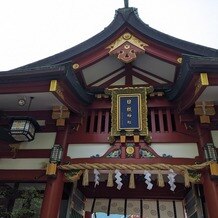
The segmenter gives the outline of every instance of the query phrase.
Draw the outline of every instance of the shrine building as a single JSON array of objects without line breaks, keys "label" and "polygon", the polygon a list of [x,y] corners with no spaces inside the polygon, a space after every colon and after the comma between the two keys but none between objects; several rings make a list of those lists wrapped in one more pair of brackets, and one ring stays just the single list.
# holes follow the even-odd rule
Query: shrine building
[{"label": "shrine building", "polygon": [[216,218],[218,213],[218,158],[217,154],[218,142],[218,56],[218,50],[178,39],[154,29],[141,20],[136,8],[130,7],[125,1],[125,7],[116,10],[114,19],[105,29],[91,38],[67,50],[49,57],[12,70],[0,72],[0,217],[83,218],[99,217],[99,212],[109,215],[118,214],[124,217],[155,218],[186,218],[201,217]]}]

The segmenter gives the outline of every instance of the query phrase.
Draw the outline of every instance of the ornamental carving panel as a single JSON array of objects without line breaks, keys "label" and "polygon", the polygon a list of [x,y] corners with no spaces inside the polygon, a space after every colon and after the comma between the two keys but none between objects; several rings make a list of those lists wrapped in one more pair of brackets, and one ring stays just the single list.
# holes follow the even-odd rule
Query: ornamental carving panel
[{"label": "ornamental carving panel", "polygon": [[118,59],[124,62],[125,63],[129,63],[136,59],[137,55],[137,54],[144,53],[145,51],[145,47],[149,45],[145,43],[131,34],[127,32],[126,32],[115,41],[106,48],[111,50],[109,50],[109,52],[110,55],[116,55]]}]

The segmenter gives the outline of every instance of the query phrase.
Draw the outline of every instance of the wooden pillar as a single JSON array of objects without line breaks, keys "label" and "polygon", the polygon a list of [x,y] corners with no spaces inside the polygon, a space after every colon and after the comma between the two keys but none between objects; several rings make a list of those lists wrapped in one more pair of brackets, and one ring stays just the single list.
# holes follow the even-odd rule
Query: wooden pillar
[{"label": "wooden pillar", "polygon": [[211,180],[209,171],[208,170],[203,174],[202,178],[203,182],[204,193],[207,210],[210,218],[214,218],[217,217],[218,211],[218,181],[212,180]]},{"label": "wooden pillar", "polygon": [[[62,197],[63,190],[64,184],[64,173],[58,170],[57,169],[57,174],[56,178],[48,178],[47,182],[43,201],[41,209],[41,213],[40,217],[43,218],[57,218],[59,217],[59,213]],[[67,140],[67,138],[69,130],[69,125],[67,125],[64,130],[59,130],[56,137],[55,144],[59,144],[62,145],[63,149],[63,158],[66,156],[68,147]]]},{"label": "wooden pillar", "polygon": [[91,212],[87,212],[86,210],[85,214],[85,218],[91,218],[92,216]]},{"label": "wooden pillar", "polygon": [[[208,213],[210,218],[217,217],[218,211],[218,181],[216,180],[211,180],[210,175],[210,171],[209,167],[203,170],[205,171],[202,174],[202,182],[204,193],[205,201]],[[199,154],[202,160],[204,160],[204,156],[203,147],[206,143],[211,143],[212,141],[212,139],[210,129],[202,128],[199,123],[197,126],[197,128],[199,139],[198,146]]]},{"label": "wooden pillar", "polygon": [[212,142],[212,138],[210,130],[206,128],[203,129],[200,125],[198,122],[197,126],[197,130],[199,138],[198,145],[198,149],[199,155],[202,159],[203,161],[205,157],[204,156],[204,151],[203,147],[208,143],[211,143]]}]

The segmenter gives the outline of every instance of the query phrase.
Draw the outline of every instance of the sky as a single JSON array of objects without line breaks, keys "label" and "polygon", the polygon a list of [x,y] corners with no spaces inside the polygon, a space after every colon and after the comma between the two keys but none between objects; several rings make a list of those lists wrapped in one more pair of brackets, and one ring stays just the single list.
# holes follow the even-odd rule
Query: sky
[{"label": "sky", "polygon": [[[115,14],[115,10],[124,7],[124,0],[18,0],[0,0],[0,71],[8,70],[42,59],[60,52],[72,47],[86,40],[95,35],[109,25],[113,19]],[[187,41],[218,49],[218,0],[129,0],[129,7],[136,7],[142,21],[151,27],[167,34]]]}]

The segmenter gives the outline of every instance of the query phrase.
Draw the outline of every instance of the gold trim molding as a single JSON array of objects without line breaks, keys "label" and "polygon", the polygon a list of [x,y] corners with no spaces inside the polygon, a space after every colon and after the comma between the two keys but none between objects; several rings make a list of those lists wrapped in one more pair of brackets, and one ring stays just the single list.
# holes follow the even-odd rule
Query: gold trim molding
[{"label": "gold trim molding", "polygon": [[199,78],[195,86],[195,95],[200,91],[202,87],[210,85],[209,84],[209,82],[207,73],[200,73]]}]

